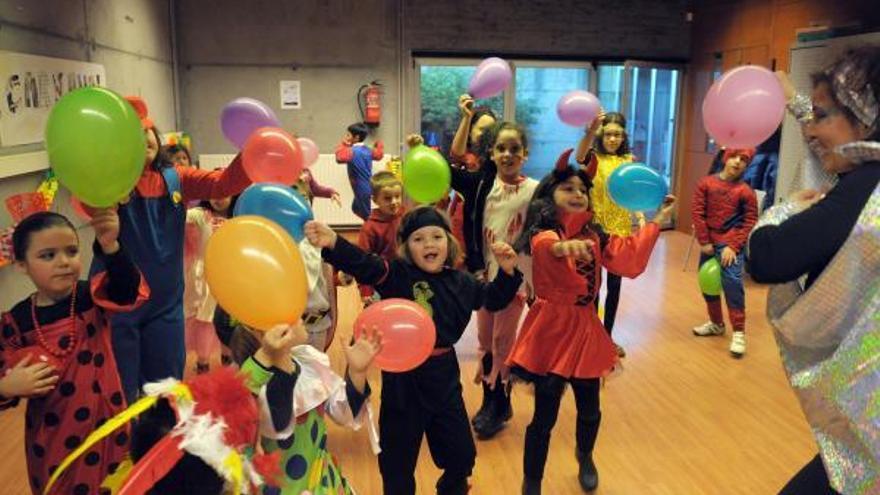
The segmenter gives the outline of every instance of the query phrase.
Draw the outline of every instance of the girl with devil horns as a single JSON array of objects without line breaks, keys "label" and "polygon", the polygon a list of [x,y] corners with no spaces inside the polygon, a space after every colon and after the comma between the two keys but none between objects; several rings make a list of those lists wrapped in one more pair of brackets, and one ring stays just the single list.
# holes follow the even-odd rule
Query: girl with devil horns
[{"label": "girl with devil horns", "polygon": [[673,210],[674,197],[668,195],[654,219],[631,236],[607,235],[593,220],[589,193],[597,166],[595,158],[580,169],[568,164],[571,148],[559,157],[555,169],[540,182],[530,204],[523,232],[515,246],[517,251],[531,254],[533,261],[533,280],[536,297],[507,361],[514,373],[535,385],[535,414],[525,434],[523,494],[539,494],[552,429],[556,421],[565,384],[569,383],[574,391],[577,408],[577,456],[580,464],[579,481],[584,490],[591,491],[598,485],[598,475],[591,456],[600,425],[599,393],[600,378],[608,373],[618,361],[616,349],[597,314],[596,301],[601,281],[601,267],[621,276],[634,278],[644,271],[659,234],[659,225],[668,219]]}]

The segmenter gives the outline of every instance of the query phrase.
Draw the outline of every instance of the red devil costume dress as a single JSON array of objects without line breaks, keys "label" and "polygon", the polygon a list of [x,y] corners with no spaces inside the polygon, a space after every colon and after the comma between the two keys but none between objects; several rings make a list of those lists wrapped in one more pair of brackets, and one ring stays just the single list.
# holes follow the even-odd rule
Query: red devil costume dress
[{"label": "red devil costume dress", "polygon": [[[526,431],[524,453],[524,487],[530,491],[540,486],[549,448],[551,433],[557,419],[561,399],[567,382],[573,390],[577,410],[576,425],[576,451],[580,466],[579,482],[586,491],[592,491],[598,483],[598,477],[592,457],[601,419],[599,403],[599,378],[609,372],[618,359],[615,347],[597,314],[596,301],[601,282],[601,266],[610,272],[631,278],[643,273],[659,234],[659,225],[650,223],[629,237],[608,235],[592,222],[592,211],[576,214],[563,213],[557,208],[559,229],[540,231],[531,238],[530,243],[533,266],[533,281],[536,297],[507,361],[513,373],[535,383],[535,404],[533,418]],[[575,239],[592,241],[592,259],[588,261],[553,255],[553,246],[558,242]],[[554,176],[545,184],[560,184],[575,173],[567,162],[571,149],[560,157]],[[548,197],[538,197],[545,185],[543,180],[534,200],[553,201],[553,187],[549,189]],[[585,171],[588,181],[595,175],[596,166],[594,161]]]},{"label": "red devil costume dress", "polygon": [[[607,373],[617,360],[615,347],[598,316],[595,303],[601,284],[601,267],[624,277],[634,278],[644,271],[659,234],[659,225],[651,222],[631,236],[625,237],[605,234],[596,224],[592,224],[592,211],[581,214],[560,214],[561,231],[541,231],[530,240],[533,260],[533,278],[536,300],[531,307],[509,358],[510,364],[535,375],[553,374],[565,378],[595,378]],[[593,240],[593,258],[590,262],[552,255],[554,243],[570,239]],[[595,172],[594,164],[587,172],[591,177]]]}]

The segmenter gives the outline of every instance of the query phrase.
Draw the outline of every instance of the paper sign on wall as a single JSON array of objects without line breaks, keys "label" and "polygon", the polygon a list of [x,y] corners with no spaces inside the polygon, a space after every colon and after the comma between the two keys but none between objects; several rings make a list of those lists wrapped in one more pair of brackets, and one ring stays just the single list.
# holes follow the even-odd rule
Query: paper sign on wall
[{"label": "paper sign on wall", "polygon": [[107,83],[104,67],[99,64],[10,52],[0,51],[0,114],[0,147],[42,142],[47,118],[53,105],[67,92],[86,86],[103,86]]},{"label": "paper sign on wall", "polygon": [[292,80],[282,80],[280,83],[280,87],[281,109],[301,109],[301,82]]}]

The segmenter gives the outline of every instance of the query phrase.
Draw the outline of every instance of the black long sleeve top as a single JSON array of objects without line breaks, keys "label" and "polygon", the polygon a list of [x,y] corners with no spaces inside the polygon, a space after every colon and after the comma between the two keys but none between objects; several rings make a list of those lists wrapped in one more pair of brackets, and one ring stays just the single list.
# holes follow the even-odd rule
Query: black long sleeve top
[{"label": "black long sleeve top", "polygon": [[339,236],[335,248],[321,251],[324,259],[342,271],[353,275],[359,283],[372,285],[382,298],[401,298],[420,302],[431,314],[437,330],[436,348],[450,347],[459,340],[465,329],[473,311],[484,307],[490,311],[497,311],[507,307],[514,297],[522,281],[522,275],[516,270],[512,276],[500,270],[497,277],[490,283],[481,283],[471,274],[445,267],[440,273],[427,273],[405,260],[397,259],[386,262],[383,258],[363,251]]},{"label": "black long sleeve top", "polygon": [[860,165],[852,171],[841,175],[837,184],[827,193],[825,198],[777,226],[769,225],[761,227],[752,233],[749,243],[748,271],[755,281],[763,283],[782,283],[794,280],[807,273],[806,287],[810,286],[822,272],[847,239],[865,205],[880,181],[880,162],[868,162]]}]

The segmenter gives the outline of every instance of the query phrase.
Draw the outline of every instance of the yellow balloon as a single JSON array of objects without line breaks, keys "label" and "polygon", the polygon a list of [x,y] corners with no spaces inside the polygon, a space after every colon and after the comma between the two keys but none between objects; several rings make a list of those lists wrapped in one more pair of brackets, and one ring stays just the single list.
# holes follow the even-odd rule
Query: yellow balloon
[{"label": "yellow balloon", "polygon": [[277,224],[265,218],[256,216],[240,216],[228,220],[211,236],[206,249],[205,262],[206,278],[211,292],[221,307],[237,320],[255,329],[267,330],[278,324],[292,324],[299,320],[306,306],[307,296],[307,283],[304,265],[297,246],[292,237]]}]

